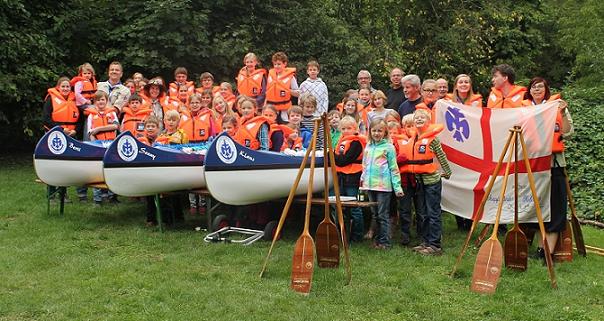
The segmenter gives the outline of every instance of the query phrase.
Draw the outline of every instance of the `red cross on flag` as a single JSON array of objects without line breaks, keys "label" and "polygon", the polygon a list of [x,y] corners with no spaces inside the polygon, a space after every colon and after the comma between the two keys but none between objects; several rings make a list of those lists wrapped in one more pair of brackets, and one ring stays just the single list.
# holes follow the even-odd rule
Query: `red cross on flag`
[{"label": "red cross on flag", "polygon": [[[557,101],[535,106],[518,108],[494,109],[475,107],[439,100],[434,107],[436,122],[444,124],[445,129],[438,135],[451,167],[452,175],[449,180],[444,179],[442,185],[442,199],[441,203],[443,210],[466,218],[472,218],[476,213],[485,192],[486,187],[509,136],[509,129],[518,124],[522,129],[544,221],[550,221],[550,175],[552,142],[558,103]],[[518,144],[519,222],[537,222],[534,205],[522,154],[522,147]],[[484,212],[480,221],[484,223],[494,223],[495,216],[502,186],[506,157],[486,203]],[[502,212],[501,223],[513,223],[514,209],[514,179],[512,175],[508,180]],[[509,174],[513,175],[513,163]]]}]

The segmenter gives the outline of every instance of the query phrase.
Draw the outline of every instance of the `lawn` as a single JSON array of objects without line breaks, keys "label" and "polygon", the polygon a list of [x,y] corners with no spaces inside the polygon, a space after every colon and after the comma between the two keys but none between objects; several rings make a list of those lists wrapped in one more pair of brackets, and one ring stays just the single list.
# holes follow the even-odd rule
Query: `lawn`
[{"label": "lawn", "polygon": [[[91,204],[67,204],[64,216],[59,216],[56,208],[47,216],[44,185],[36,183],[30,155],[0,157],[0,320],[417,320],[604,320],[604,257],[593,255],[555,266],[559,289],[551,289],[546,268],[537,260],[529,259],[529,269],[523,273],[503,271],[496,294],[489,296],[474,294],[469,289],[476,251],[473,247],[466,255],[455,279],[448,276],[466,234],[456,230],[454,219],[449,215],[445,215],[444,255],[440,257],[422,257],[398,245],[388,252],[369,249],[369,243],[351,246],[352,282],[346,287],[344,269],[330,270],[315,268],[310,296],[302,296],[289,289],[291,263],[297,232],[290,229],[276,246],[264,278],[258,276],[270,243],[261,240],[248,247],[232,244],[208,244],[203,242],[204,231],[195,231],[195,226],[203,226],[204,218],[187,217],[185,225],[162,232],[144,226],[144,204],[126,199],[118,206],[92,208]],[[604,247],[604,231],[584,226],[586,244]],[[70,198],[75,199],[75,190],[69,189]]]}]

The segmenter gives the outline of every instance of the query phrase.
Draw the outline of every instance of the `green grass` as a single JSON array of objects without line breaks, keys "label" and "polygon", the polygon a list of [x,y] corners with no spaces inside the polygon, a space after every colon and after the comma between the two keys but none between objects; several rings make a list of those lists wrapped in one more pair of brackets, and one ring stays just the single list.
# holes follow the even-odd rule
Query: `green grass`
[{"label": "green grass", "polygon": [[[422,257],[400,246],[386,252],[371,250],[366,243],[351,247],[353,277],[350,285],[344,286],[344,269],[333,270],[315,269],[311,294],[305,298],[289,289],[291,262],[297,232],[291,229],[277,245],[264,278],[259,280],[258,275],[270,243],[262,241],[248,247],[232,244],[207,244],[203,242],[204,232],[194,232],[194,227],[203,224],[203,220],[189,218],[182,228],[170,229],[163,233],[144,227],[144,205],[134,202],[94,209],[89,205],[67,204],[65,215],[59,217],[56,205],[50,215],[46,215],[45,186],[34,182],[35,177],[29,156],[0,158],[0,320],[469,320],[604,320],[604,258],[593,255],[577,258],[571,263],[557,264],[555,268],[559,289],[551,289],[546,268],[536,260],[529,260],[529,269],[524,274],[503,270],[496,294],[489,296],[473,294],[469,289],[476,249],[471,249],[465,257],[456,278],[448,276],[466,234],[456,231],[452,217],[445,216],[444,255],[440,257]],[[604,232],[584,226],[586,243],[604,248]],[[76,194],[71,188],[69,193],[73,200]]]}]

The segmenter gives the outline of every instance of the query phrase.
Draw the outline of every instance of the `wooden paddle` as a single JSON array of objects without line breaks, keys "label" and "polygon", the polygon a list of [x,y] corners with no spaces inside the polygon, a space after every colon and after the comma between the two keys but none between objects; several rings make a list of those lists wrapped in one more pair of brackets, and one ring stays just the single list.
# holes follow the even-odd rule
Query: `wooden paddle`
[{"label": "wooden paddle", "polygon": [[314,258],[315,244],[309,232],[309,227],[310,215],[312,204],[313,185],[316,156],[316,145],[319,120],[315,120],[315,129],[313,133],[311,144],[309,147],[312,151],[310,170],[307,194],[307,199],[304,222],[304,228],[302,234],[296,242],[293,255],[291,281],[291,288],[295,291],[307,295],[310,291],[312,283],[312,279],[314,270]]},{"label": "wooden paddle", "polygon": [[[322,115],[325,136],[323,140],[324,150],[324,219],[319,225],[316,231],[316,245],[318,266],[322,268],[337,268],[339,265],[340,256],[339,247],[339,234],[336,225],[332,222],[330,217],[329,192],[329,180],[328,143],[327,135],[329,135],[329,124],[326,115]],[[336,180],[337,176],[332,179]]]},{"label": "wooden paddle", "polygon": [[563,167],[565,178],[567,194],[571,210],[571,219],[572,231],[574,236],[577,252],[581,255],[585,257],[587,252],[582,232],[581,226],[577,217],[573,194],[570,186],[569,177],[565,167]]},{"label": "wooden paddle", "polygon": [[565,230],[559,233],[559,236],[555,246],[553,254],[553,258],[555,262],[572,262],[573,258],[572,231],[570,221],[566,220]]},{"label": "wooden paddle", "polygon": [[283,210],[270,247],[264,262],[263,266],[259,275],[261,279],[262,278],[267,267],[269,258],[270,258],[272,251],[282,229],[295,195],[300,181],[306,166],[307,161],[310,155],[311,149],[312,148],[308,148],[303,158],[296,177],[292,186],[285,205],[284,206]]},{"label": "wooden paddle", "polygon": [[512,229],[507,232],[504,244],[505,262],[506,267],[514,270],[523,271],[527,270],[528,258],[528,240],[518,224],[518,168],[517,149],[518,145],[516,140],[514,143],[514,219],[514,225]]},{"label": "wooden paddle", "polygon": [[456,260],[456,262],[450,275],[452,277],[454,276],[463,256],[464,256],[470,241],[470,239],[477,225],[482,217],[485,205],[488,198],[490,194],[495,181],[497,177],[503,162],[503,160],[512,140],[513,133],[511,131],[493,172],[490,178],[487,186],[478,209],[473,215],[472,219],[473,221],[470,230],[467,235],[459,255]]},{"label": "wooden paddle", "polygon": [[548,270],[549,275],[552,288],[557,288],[557,282],[554,271],[553,266],[553,262],[550,251],[548,243],[546,239],[546,234],[542,216],[541,211],[538,195],[536,191],[535,182],[530,165],[529,158],[522,130],[518,127],[517,131],[520,137],[520,141],[522,148],[523,157],[526,169],[532,196],[534,202],[536,215],[537,217],[544,250],[545,254],[546,263]]},{"label": "wooden paddle", "polygon": [[[503,179],[493,230],[490,238],[482,244],[478,252],[474,268],[471,285],[470,289],[474,292],[486,294],[491,294],[495,292],[501,271],[503,255],[502,247],[497,237],[497,233],[503,205],[509,172],[511,165],[512,152],[510,151],[507,161],[505,172]],[[512,135],[512,145],[515,145],[515,140],[517,134],[515,130]]]}]

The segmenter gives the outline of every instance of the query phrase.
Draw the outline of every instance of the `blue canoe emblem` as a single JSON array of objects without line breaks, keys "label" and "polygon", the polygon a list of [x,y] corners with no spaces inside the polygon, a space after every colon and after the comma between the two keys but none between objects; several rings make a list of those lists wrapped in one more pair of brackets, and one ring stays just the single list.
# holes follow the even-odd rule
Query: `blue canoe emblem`
[{"label": "blue canoe emblem", "polygon": [[220,147],[220,152],[222,156],[226,159],[230,159],[233,157],[234,153],[230,145],[226,140],[224,141],[223,141]]},{"label": "blue canoe emblem", "polygon": [[127,158],[131,157],[134,153],[134,149],[131,143],[127,140],[126,140],[122,146],[122,151],[123,155]]},{"label": "blue canoe emblem", "polygon": [[63,149],[63,143],[62,139],[58,136],[55,135],[52,139],[51,145],[52,149],[53,149],[58,152],[62,150],[60,149]]},{"label": "blue canoe emblem", "polygon": [[470,134],[470,127],[468,122],[465,118],[465,116],[460,109],[455,107],[449,106],[445,115],[445,117],[447,128],[450,132],[453,132],[453,138],[459,142],[463,142],[469,138]]}]

